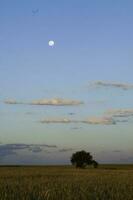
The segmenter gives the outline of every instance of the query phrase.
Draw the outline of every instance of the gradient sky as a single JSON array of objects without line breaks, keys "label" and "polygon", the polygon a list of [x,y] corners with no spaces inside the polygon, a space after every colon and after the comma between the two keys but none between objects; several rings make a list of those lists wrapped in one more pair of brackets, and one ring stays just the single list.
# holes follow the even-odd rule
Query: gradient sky
[{"label": "gradient sky", "polygon": [[[69,0],[65,1],[61,0],[54,1],[50,0],[25,0],[21,1],[15,0],[0,0],[0,143],[0,163],[5,164],[29,163],[60,164],[68,163],[72,152],[83,149],[92,153],[99,162],[110,163],[129,163],[133,162],[133,83],[133,28],[132,24],[133,20],[133,1],[131,0]],[[51,99],[60,98],[64,100],[82,101],[84,103],[80,105],[29,105],[31,101],[43,99]],[[116,124],[104,124],[103,120],[99,125],[95,123],[97,117],[104,119],[109,117],[107,111],[113,109],[122,111],[121,117],[111,116],[111,118]],[[64,119],[79,120],[81,123],[41,123],[40,120]],[[51,48],[47,45],[49,40],[55,40],[55,46]],[[93,116],[93,123],[82,123],[83,120],[92,119]],[[20,103],[17,104],[8,104],[12,100]],[[40,144],[49,145],[41,148]],[[26,143],[28,146],[21,146]],[[102,81],[100,85],[98,81]],[[116,85],[120,82],[120,86]]]}]

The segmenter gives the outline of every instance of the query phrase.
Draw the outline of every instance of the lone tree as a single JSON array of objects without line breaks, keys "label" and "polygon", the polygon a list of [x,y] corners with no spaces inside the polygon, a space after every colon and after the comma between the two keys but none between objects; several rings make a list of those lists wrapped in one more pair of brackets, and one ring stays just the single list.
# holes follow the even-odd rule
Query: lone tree
[{"label": "lone tree", "polygon": [[79,151],[73,154],[72,153],[71,161],[72,165],[76,166],[78,168],[84,168],[88,165],[93,165],[95,169],[96,168],[98,167],[98,163],[94,160],[93,159],[93,158],[90,153],[83,150],[81,151]]},{"label": "lone tree", "polygon": [[92,164],[94,168],[98,168],[98,162],[94,160],[92,160]]}]

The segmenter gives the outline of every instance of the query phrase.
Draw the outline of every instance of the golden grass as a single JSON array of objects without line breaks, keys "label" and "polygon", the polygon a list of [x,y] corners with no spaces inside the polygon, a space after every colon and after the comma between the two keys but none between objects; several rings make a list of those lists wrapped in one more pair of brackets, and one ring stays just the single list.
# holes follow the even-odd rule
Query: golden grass
[{"label": "golden grass", "polygon": [[0,200],[133,200],[133,165],[101,165],[99,169],[94,169],[90,168],[86,169],[76,169],[72,167],[68,166],[59,166],[35,167],[31,166],[27,167],[0,167]]}]

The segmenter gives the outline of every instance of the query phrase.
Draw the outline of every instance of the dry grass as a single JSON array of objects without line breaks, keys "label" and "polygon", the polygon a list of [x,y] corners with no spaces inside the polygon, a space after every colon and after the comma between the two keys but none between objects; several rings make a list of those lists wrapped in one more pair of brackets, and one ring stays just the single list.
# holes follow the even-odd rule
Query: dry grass
[{"label": "dry grass", "polygon": [[133,165],[125,165],[120,166],[114,165],[104,165],[97,169],[76,169],[68,166],[38,167],[0,167],[0,200],[133,200]]}]

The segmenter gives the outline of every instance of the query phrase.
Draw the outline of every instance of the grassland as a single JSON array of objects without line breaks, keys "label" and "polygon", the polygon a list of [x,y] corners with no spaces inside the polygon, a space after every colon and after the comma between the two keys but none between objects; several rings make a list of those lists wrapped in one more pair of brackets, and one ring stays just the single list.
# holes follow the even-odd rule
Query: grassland
[{"label": "grassland", "polygon": [[85,169],[76,169],[72,167],[68,166],[59,166],[35,167],[31,166],[27,167],[21,166],[17,167],[0,167],[0,200],[133,200],[133,165],[103,165],[98,169],[91,169],[93,168]]}]

